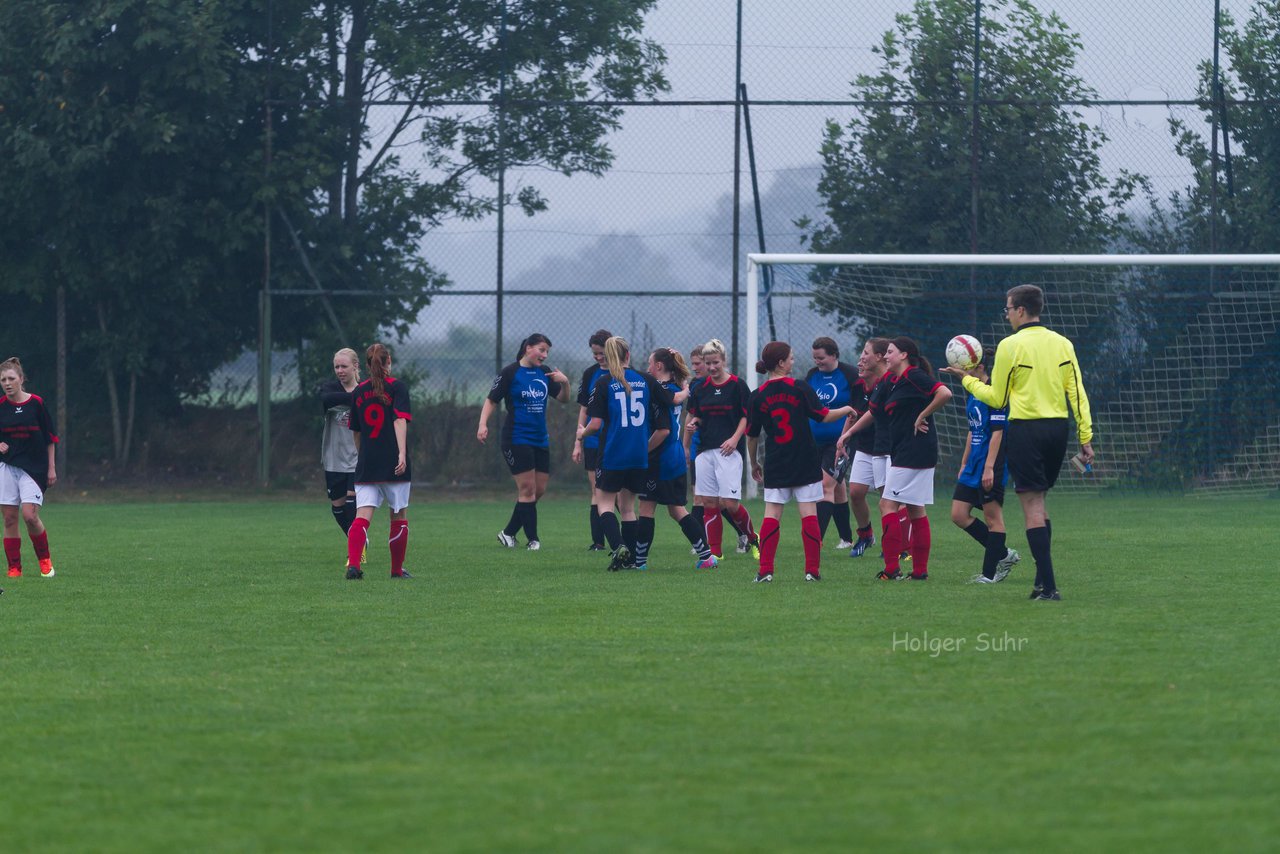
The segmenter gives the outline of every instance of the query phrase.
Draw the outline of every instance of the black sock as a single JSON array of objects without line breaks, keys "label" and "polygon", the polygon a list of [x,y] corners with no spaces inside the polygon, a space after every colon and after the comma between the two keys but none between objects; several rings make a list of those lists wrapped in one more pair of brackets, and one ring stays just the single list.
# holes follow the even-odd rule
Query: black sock
[{"label": "black sock", "polygon": [[817,502],[816,510],[820,534],[821,539],[825,539],[827,529],[833,514],[833,503],[828,501],[823,500]]},{"label": "black sock", "polygon": [[342,525],[345,532],[349,532],[350,527],[355,521],[357,514],[356,500],[354,495],[349,495],[346,500],[344,506],[344,515]]},{"label": "black sock", "polygon": [[1027,540],[1036,565],[1036,586],[1041,588],[1046,592],[1052,592],[1056,590],[1056,582],[1052,563],[1049,530],[1045,527],[1027,529]]},{"label": "black sock", "polygon": [[971,518],[969,525],[963,530],[981,545],[985,546],[989,543],[988,536],[989,532],[987,526],[983,520],[975,518]]},{"label": "black sock", "polygon": [[849,505],[847,501],[844,502],[833,502],[833,508],[832,519],[836,526],[838,535],[842,541],[851,542],[853,538],[850,522],[850,514]]},{"label": "black sock", "polygon": [[1050,519],[1046,517],[1045,522],[1045,529],[1048,535],[1050,546],[1052,541],[1052,528]]},{"label": "black sock", "polygon": [[690,514],[694,519],[700,530],[705,531],[705,506],[696,503],[691,509]]},{"label": "black sock", "polygon": [[697,549],[700,560],[708,560],[711,554],[710,549],[705,540],[703,527],[692,512],[680,521],[680,527],[693,548]]},{"label": "black sock", "polygon": [[651,517],[639,517],[637,521],[637,539],[635,552],[637,565],[645,565],[655,534],[655,520]]},{"label": "black sock", "polygon": [[604,540],[600,522],[600,517],[597,506],[593,503],[590,507],[590,513],[589,520],[591,539],[592,545],[604,545]]},{"label": "black sock", "polygon": [[516,502],[513,508],[512,514],[506,526],[502,532],[508,536],[513,537],[520,531],[523,524],[523,514],[521,508],[521,502]]},{"label": "black sock", "polygon": [[347,509],[345,504],[341,505],[331,505],[332,512],[336,522],[345,534],[349,531],[350,523],[347,519]]},{"label": "black sock", "polygon": [[537,506],[536,502],[518,502],[517,507],[522,509],[522,522],[528,541],[535,541],[539,540],[537,526]]},{"label": "black sock", "polygon": [[724,523],[730,526],[735,531],[738,536],[741,536],[744,532],[738,525],[733,518],[733,514],[721,507],[721,517]]},{"label": "black sock", "polygon": [[623,545],[627,548],[634,557],[636,553],[637,545],[638,523],[636,520],[626,521],[621,521],[621,536]]},{"label": "black sock", "polygon": [[611,551],[616,549],[621,545],[621,535],[617,516],[614,512],[610,511],[600,514],[601,531]]},{"label": "black sock", "polygon": [[1006,533],[990,531],[987,535],[985,552],[982,573],[986,578],[994,578],[996,570],[996,564],[1007,555]]}]

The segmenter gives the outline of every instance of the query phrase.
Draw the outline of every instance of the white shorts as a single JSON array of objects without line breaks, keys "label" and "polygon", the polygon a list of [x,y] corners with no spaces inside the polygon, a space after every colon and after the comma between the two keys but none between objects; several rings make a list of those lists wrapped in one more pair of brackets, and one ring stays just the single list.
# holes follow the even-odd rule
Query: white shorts
[{"label": "white shorts", "polygon": [[43,505],[43,492],[32,478],[21,468],[0,463],[0,505],[9,506],[18,506],[22,504],[30,504],[39,506]]},{"label": "white shorts", "polygon": [[742,496],[742,481],[743,463],[742,456],[738,451],[726,456],[717,449],[701,452],[695,459],[695,495],[703,497],[716,497],[740,500]]},{"label": "white shorts", "polygon": [[798,504],[807,502],[816,503],[823,500],[823,487],[822,481],[802,486],[774,489],[764,488],[764,499],[766,503],[783,505],[793,498]]},{"label": "white shorts", "polygon": [[362,507],[371,507],[378,508],[385,501],[393,512],[398,512],[405,509],[409,505],[410,487],[410,482],[389,482],[383,483],[356,484],[355,488],[357,508]]},{"label": "white shorts", "polygon": [[849,477],[850,483],[858,483],[881,491],[884,487],[890,458],[886,455],[873,456],[858,450],[855,454]]},{"label": "white shorts", "polygon": [[905,505],[920,506],[931,505],[934,501],[934,488],[935,468],[915,469],[890,466],[888,472],[881,498],[891,500]]}]

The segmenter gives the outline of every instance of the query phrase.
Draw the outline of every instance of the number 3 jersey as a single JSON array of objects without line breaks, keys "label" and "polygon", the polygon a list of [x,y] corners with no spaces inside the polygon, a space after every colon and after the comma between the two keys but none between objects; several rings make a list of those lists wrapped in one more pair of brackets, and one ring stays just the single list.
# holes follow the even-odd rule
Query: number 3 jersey
[{"label": "number 3 jersey", "polygon": [[601,469],[610,471],[647,470],[649,466],[648,443],[653,430],[670,427],[671,393],[650,375],[627,367],[625,371],[626,383],[622,383],[607,373],[597,381],[591,392],[587,413],[589,418],[601,418],[603,423],[600,429]]},{"label": "number 3 jersey", "polygon": [[811,386],[788,377],[771,379],[752,394],[748,407],[748,436],[758,437],[762,430],[767,434],[763,467],[765,488],[778,489],[802,486],[822,481],[822,474],[817,446],[810,427],[810,419],[822,420],[829,412]]},{"label": "number 3 jersey", "polygon": [[361,382],[352,393],[353,407],[349,425],[351,430],[360,434],[359,452],[354,481],[361,483],[405,482],[411,481],[411,467],[406,446],[406,465],[403,474],[395,474],[399,451],[394,426],[395,419],[400,418],[411,421],[410,400],[407,385],[389,376],[383,381],[384,395],[374,392],[371,379]]}]

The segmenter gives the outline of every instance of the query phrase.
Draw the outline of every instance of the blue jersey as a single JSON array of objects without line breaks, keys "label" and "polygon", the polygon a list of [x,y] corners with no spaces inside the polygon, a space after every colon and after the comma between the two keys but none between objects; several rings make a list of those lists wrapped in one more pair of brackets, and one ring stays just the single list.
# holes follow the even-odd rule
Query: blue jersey
[{"label": "blue jersey", "polygon": [[488,399],[495,403],[506,400],[507,416],[503,423],[502,446],[525,445],[536,447],[549,447],[549,442],[546,421],[546,407],[548,399],[556,397],[560,394],[560,383],[546,379],[551,370],[545,366],[525,367],[516,362],[506,366],[494,380]]},{"label": "blue jersey", "polygon": [[648,443],[653,430],[669,426],[670,393],[649,375],[627,367],[624,384],[608,373],[598,380],[591,393],[588,405],[588,417],[602,420],[600,432],[601,469],[613,471],[649,470]]},{"label": "blue jersey", "polygon": [[[578,404],[582,407],[587,407],[592,389],[600,378],[608,373],[605,369],[594,364],[584,370],[580,384],[577,397]],[[599,434],[592,434],[583,438],[583,449],[589,449],[599,448]]]},{"label": "blue jersey", "polygon": [[[983,471],[988,457],[992,434],[1004,429],[1007,419],[1008,409],[994,409],[971,395],[966,401],[966,411],[970,434],[969,454],[964,467],[957,480],[961,484],[980,489]],[[1007,471],[1004,458],[1004,443],[1002,442],[993,467],[996,484],[1003,485],[1007,479]]]},{"label": "blue jersey", "polygon": [[[687,465],[680,435],[680,424],[682,405],[673,402],[670,409],[671,414],[670,421],[671,432],[658,450],[659,456],[659,480],[670,480],[687,474]],[[661,385],[673,396],[682,389],[676,383],[669,381]]]},{"label": "blue jersey", "polygon": [[[828,409],[835,409],[848,405],[853,406],[860,411],[866,411],[865,395],[858,381],[856,368],[839,361],[832,372],[824,372],[815,367],[806,375],[806,381],[814,390],[821,404]],[[810,429],[817,446],[834,445],[843,431],[844,423],[840,421],[827,423],[811,420]]]}]

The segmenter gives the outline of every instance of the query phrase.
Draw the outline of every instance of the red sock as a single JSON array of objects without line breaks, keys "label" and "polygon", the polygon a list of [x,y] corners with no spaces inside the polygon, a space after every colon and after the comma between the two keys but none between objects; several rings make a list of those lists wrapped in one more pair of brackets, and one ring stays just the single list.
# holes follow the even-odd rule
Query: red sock
[{"label": "red sock", "polygon": [[817,515],[802,517],[801,524],[805,561],[805,572],[816,575],[820,574],[821,550],[821,533]]},{"label": "red sock", "polygon": [[38,560],[46,560],[50,558],[50,554],[48,542],[47,530],[37,535],[29,536]]},{"label": "red sock", "polygon": [[10,538],[6,537],[3,541],[4,550],[9,568],[21,568],[21,537]]},{"label": "red sock", "polygon": [[753,526],[751,517],[745,506],[740,504],[733,517],[740,530],[748,536],[749,540],[753,541],[757,541],[757,534]]},{"label": "red sock", "polygon": [[391,555],[391,572],[396,575],[403,571],[404,558],[407,550],[408,534],[408,524],[407,520],[392,520],[390,526],[389,546]]},{"label": "red sock", "polygon": [[912,520],[910,544],[910,551],[912,558],[912,575],[921,577],[927,574],[929,556],[931,545],[931,530],[927,516]]},{"label": "red sock", "polygon": [[909,551],[909,544],[911,540],[912,520],[909,515],[907,508],[905,506],[900,508],[897,515],[900,523],[901,538],[899,542],[899,552],[905,551]]},{"label": "red sock", "polygon": [[348,534],[348,567],[360,568],[361,558],[367,542],[367,534],[370,520],[358,517],[350,527]]},{"label": "red sock", "polygon": [[759,546],[760,550],[759,573],[760,575],[774,572],[776,554],[779,541],[780,525],[779,520],[769,517],[764,518],[759,534]]},{"label": "red sock", "polygon": [[723,556],[722,546],[723,526],[720,509],[708,507],[704,513],[704,525],[706,542],[714,555]]},{"label": "red sock", "polygon": [[903,545],[901,524],[897,513],[889,513],[882,517],[882,549],[886,572],[892,574],[899,571],[900,554]]}]

